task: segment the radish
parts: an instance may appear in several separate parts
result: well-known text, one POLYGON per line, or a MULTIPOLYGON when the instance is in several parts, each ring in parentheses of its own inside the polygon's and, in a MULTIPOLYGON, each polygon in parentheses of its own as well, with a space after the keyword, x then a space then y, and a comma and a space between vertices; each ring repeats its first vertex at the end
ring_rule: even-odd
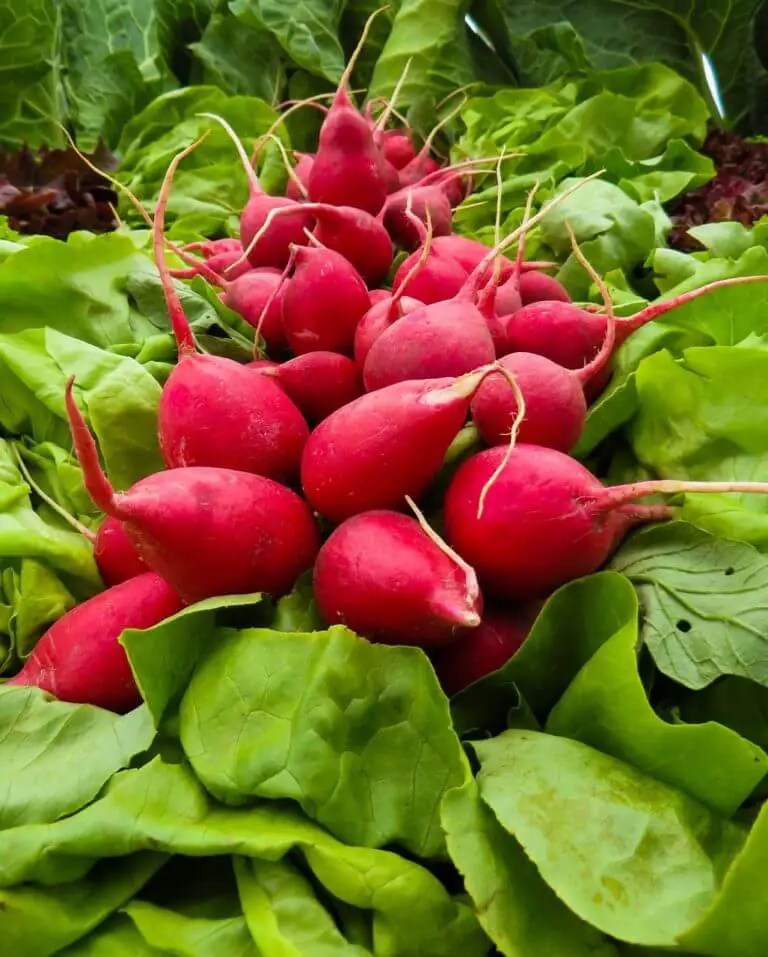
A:
POLYGON ((297 152, 298 161, 294 169, 295 178, 289 177, 286 190, 286 194, 287 198, 297 201, 304 199, 307 197, 309 175, 314 161, 314 154, 297 152), (302 185, 305 191, 302 193, 302 185))
MULTIPOLYGON (((296 493, 265 477, 231 469, 198 467, 173 469, 148 476, 123 493, 115 493, 100 465, 96 445, 74 400, 71 379, 67 382, 66 407, 77 456, 83 472, 86 489, 97 507, 121 522, 145 563, 165 579, 188 604, 213 596, 263 591, 277 597, 291 590, 297 578, 312 565, 320 545, 317 527, 307 505, 296 493)), ((269 380, 265 375, 249 371, 251 378, 269 380)))
POLYGON ((630 526, 643 521, 655 521, 670 514, 665 507, 631 505, 637 499, 652 495, 703 492, 736 492, 768 494, 768 483, 742 482, 690 482, 657 480, 605 488, 583 465, 559 451, 532 445, 519 445, 510 451, 497 447, 476 454, 461 465, 450 482, 444 501, 446 538, 459 554, 476 569, 482 588, 502 600, 521 600, 545 596, 567 581, 593 573, 603 564, 630 526))
POLYGON ((422 246, 401 263, 394 277, 393 288, 396 292, 407 292, 412 299, 416 299, 426 305, 454 298, 461 290, 467 278, 467 274, 461 265, 446 254, 435 249, 435 245, 440 237, 433 237, 431 226, 431 216, 427 213, 427 227, 407 206, 404 214, 411 222, 422 246))
POLYGON ((399 509, 407 494, 417 499, 426 489, 441 467, 446 451, 466 420, 471 397, 495 365, 455 379, 401 382, 376 392, 364 395, 336 411, 316 427, 309 439, 302 460, 302 485, 309 503, 324 517, 336 523, 371 509, 399 509))
POLYGON ((375 304, 389 300, 392 296, 391 290, 383 289, 374 289, 369 291, 369 300, 372 307, 375 304))
POLYGON ((431 220, 434 236, 448 236, 452 229, 452 212, 450 203, 443 190, 436 186, 424 186, 422 187, 410 187, 397 191, 388 197, 383 215, 383 223, 392 239, 398 246, 411 251, 419 244, 421 236, 407 212, 412 211, 422 223, 426 224, 428 214, 431 220))
POLYGON ((402 170, 416 155, 411 137, 407 132, 400 130, 388 130, 383 132, 382 143, 382 149, 385 159, 398 171, 402 170))
POLYGON ((476 627, 481 621, 482 599, 474 571, 448 548, 434 533, 428 534, 416 519, 391 511, 375 510, 349 518, 334 531, 320 550, 314 570, 314 595, 321 614, 328 624, 343 624, 372 641, 429 647, 453 641, 461 629, 476 627))
POLYGON ((333 352, 317 351, 301 355, 269 370, 267 374, 272 374, 310 423, 315 424, 326 418, 333 412, 362 395, 363 389, 359 367, 350 358, 333 352))
POLYGON ((270 270, 252 269, 244 275, 230 282, 219 282, 224 287, 220 297, 221 301, 257 330, 263 339, 269 354, 278 355, 288 347, 282 321, 282 310, 283 300, 287 287, 283 281, 279 272, 270 270))
MULTIPOLYGON (((525 412, 516 438, 523 443, 543 446, 567 452, 575 445, 582 433, 587 413, 587 403, 583 388, 609 365, 613 350, 616 324, 609 292, 601 278, 584 257, 572 235, 574 254, 588 272, 602 294, 606 308, 607 332, 601 349, 592 361, 578 370, 568 370, 546 358, 532 353, 517 352, 507 355, 499 361, 499 366, 508 370, 515 377, 525 402, 525 412)), ((502 376, 495 374, 488 377, 479 388, 471 403, 472 419, 484 441, 490 445, 506 443, 519 410, 514 396, 502 376)))
POLYGON ((532 625, 542 606, 543 602, 532 602, 512 608, 495 608, 486 610, 479 626, 460 634, 457 641, 446 648, 437 650, 432 657, 432 662, 442 687, 447 695, 452 696, 467 686, 502 667, 519 649, 527 637, 532 625))
POLYGON ((358 367, 362 370, 369 351, 376 339, 397 320, 423 306, 423 302, 404 295, 398 290, 395 296, 391 296, 386 299, 374 304, 366 313, 359 322, 355 332, 354 347, 354 357, 358 367))
POLYGON ((301 247, 295 249, 295 270, 283 297, 282 317, 285 334, 292 351, 298 355, 314 351, 330 351, 352 354, 356 326, 370 306, 368 291, 360 275, 342 255, 324 247, 301 247))
POLYGON ((254 375, 248 368, 230 359, 197 353, 194 337, 175 288, 167 270, 163 235, 165 210, 174 174, 180 160, 192 150, 192 146, 178 154, 171 162, 158 197, 153 232, 153 247, 171 323, 178 346, 179 360, 163 387, 158 412, 158 432, 161 451, 168 468, 197 465, 236 469, 290 482, 297 476, 301 454, 310 430, 300 412, 280 387, 267 377, 254 375))
POLYGON ((381 210, 387 195, 386 174, 381 153, 375 146, 370 126, 351 102, 348 91, 349 78, 366 39, 373 20, 385 8, 379 8, 367 20, 359 42, 348 62, 340 81, 333 102, 320 130, 318 150, 308 176, 308 192, 311 201, 336 205, 354 206, 375 215, 381 210))
MULTIPOLYGON (((210 272, 222 277, 229 269, 229 278, 234 280, 248 272, 252 268, 248 260, 242 261, 243 248, 239 239, 226 238, 226 239, 189 243, 182 247, 181 252, 189 254, 196 250, 202 252, 205 265, 210 272)), ((171 274, 174 278, 189 279, 203 273, 202 265, 189 259, 191 268, 184 270, 171 270, 171 274)))
POLYGON ((19 450, 14 448, 16 464, 26 483, 43 502, 92 544, 94 558, 102 580, 109 586, 114 586, 144 573, 149 570, 133 545, 121 523, 117 520, 108 516, 103 520, 95 533, 79 521, 43 490, 33 479, 19 450))
POLYGON ((567 291, 557 279, 539 271, 524 271, 519 278, 519 295, 523 305, 541 301, 553 301, 572 302, 571 298, 567 291))
POLYGON ((93 705, 120 713, 130 711, 142 702, 124 648, 119 643, 119 637, 125 630, 150 628, 181 610, 183 603, 166 582, 155 572, 146 572, 112 587, 75 607, 53 624, 40 639, 19 673, 6 684, 37 687, 63 701, 93 705))

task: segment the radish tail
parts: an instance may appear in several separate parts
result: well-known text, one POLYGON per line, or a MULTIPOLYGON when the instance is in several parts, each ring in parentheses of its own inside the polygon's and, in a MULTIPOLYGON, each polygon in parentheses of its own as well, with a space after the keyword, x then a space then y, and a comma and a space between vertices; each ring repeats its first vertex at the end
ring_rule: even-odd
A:
POLYGON ((100 463, 98 451, 95 441, 78 407, 73 394, 74 376, 69 376, 65 388, 65 401, 68 418, 77 457, 83 472, 85 486, 94 504, 105 513, 119 517, 116 513, 115 493, 100 463))

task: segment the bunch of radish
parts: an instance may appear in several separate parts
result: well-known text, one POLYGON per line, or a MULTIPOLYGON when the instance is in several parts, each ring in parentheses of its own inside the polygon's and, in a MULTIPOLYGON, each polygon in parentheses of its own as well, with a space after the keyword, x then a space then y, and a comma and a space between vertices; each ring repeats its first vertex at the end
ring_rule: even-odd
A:
POLYGON ((315 600, 327 624, 344 624, 371 641, 419 645, 429 652, 449 694, 501 665, 518 649, 542 600, 565 582, 598 570, 633 525, 667 519, 670 507, 642 502, 647 496, 702 491, 767 493, 767 484, 654 481, 607 488, 568 454, 581 435, 589 401, 606 383, 615 348, 643 324, 721 286, 765 280, 768 276, 723 280, 621 319, 614 316, 606 288, 574 243, 574 252, 603 295, 604 309, 577 306, 542 264, 524 263, 524 236, 566 193, 545 205, 493 249, 452 233, 452 207, 464 198, 478 163, 440 166, 426 146, 417 152, 407 129, 386 129, 392 110, 377 122, 353 105, 347 88, 356 50, 326 114, 315 155, 302 154, 283 197, 266 194, 233 132, 251 184, 238 239, 177 250, 191 269, 219 288, 224 301, 257 329, 258 354, 250 364, 200 353, 166 261, 165 211, 176 168, 196 143, 171 162, 152 219, 155 257, 178 350, 178 362, 163 388, 158 415, 158 440, 167 468, 118 493, 111 487, 69 381, 65 397, 74 443, 89 495, 107 517, 94 537, 95 555, 108 589, 64 616, 45 634, 12 683, 36 685, 63 699, 127 711, 141 700, 118 638, 125 628, 148 628, 188 604, 213 596, 263 592, 275 598, 290 591, 301 574, 313 567, 315 600), (473 421, 486 447, 465 459, 449 480, 443 501, 444 539, 433 530, 420 509, 442 471, 449 448, 468 421, 473 421), (397 248, 409 254, 385 289, 397 248), (517 242, 514 261, 503 253, 517 242))

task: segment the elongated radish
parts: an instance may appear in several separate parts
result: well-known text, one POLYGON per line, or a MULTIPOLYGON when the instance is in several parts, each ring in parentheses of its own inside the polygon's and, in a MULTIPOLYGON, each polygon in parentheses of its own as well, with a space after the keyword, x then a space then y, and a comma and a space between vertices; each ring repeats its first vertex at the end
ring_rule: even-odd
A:
POLYGON ((324 247, 302 247, 295 250, 295 271, 283 296, 282 318, 285 335, 292 350, 297 355, 315 351, 331 351, 351 355, 357 324, 370 307, 370 301, 365 283, 353 266, 340 254, 324 247))
POLYGON ((354 346, 354 358, 360 370, 364 369, 364 364, 371 347, 381 334, 399 319, 424 305, 422 301, 402 295, 396 298, 392 296, 373 304, 358 323, 355 333, 354 346))
POLYGON ((519 279, 519 293, 522 305, 527 305, 534 302, 545 301, 554 301, 571 302, 572 300, 568 292, 557 279, 541 271, 531 270, 522 272, 519 279))
POLYGON ((324 517, 337 522, 367 510, 402 508, 406 494, 418 499, 438 472, 450 443, 465 423, 471 397, 494 366, 454 379, 403 382, 363 396, 336 411, 316 427, 307 444, 302 460, 302 486, 311 505, 324 517))
POLYGON ((435 236, 448 236, 452 229, 452 212, 450 204, 444 192, 436 186, 410 187, 399 190, 388 197, 383 216, 383 223, 392 239, 397 245, 407 250, 414 250, 421 240, 420 232, 406 213, 411 210, 424 225, 429 214, 435 236))
POLYGON ((504 600, 525 599, 547 595, 565 582, 597 571, 633 523, 658 520, 668 514, 666 509, 633 505, 639 499, 652 495, 708 492, 768 494, 768 483, 746 482, 694 482, 658 480, 605 488, 583 465, 559 451, 530 445, 517 445, 511 452, 499 447, 480 452, 462 464, 451 481, 443 503, 447 541, 476 569, 483 590, 504 600), (486 495, 482 515, 478 518, 479 499, 490 478, 507 456, 507 462, 486 495))
MULTIPOLYGON (((587 415, 587 403, 584 391, 586 385, 602 373, 609 365, 613 350, 616 324, 609 292, 601 278, 585 258, 571 233, 573 251, 601 292, 606 309, 607 332, 601 349, 590 363, 578 370, 568 370, 546 358, 532 353, 514 352, 499 360, 499 366, 512 373, 525 400, 525 416, 519 425, 518 440, 524 443, 543 446, 568 452, 580 438, 587 415)), ((491 445, 505 444, 518 413, 516 398, 502 376, 497 373, 488 377, 482 384, 473 398, 471 408, 473 421, 485 442, 491 445)))
POLYGON ((121 713, 127 712, 142 702, 125 652, 118 640, 125 629, 142 629, 152 627, 182 609, 182 600, 161 577, 153 572, 145 573, 110 588, 74 608, 53 624, 41 638, 19 673, 8 681, 9 685, 37 687, 64 701, 93 705, 121 713))
POLYGON ((309 176, 314 160, 314 154, 297 152, 298 161, 294 169, 295 178, 289 177, 286 189, 286 194, 287 198, 297 201, 305 200, 308 193, 308 184, 309 176))
POLYGON ((407 293, 413 299, 429 304, 450 299, 457 295, 464 285, 467 275, 462 266, 446 254, 434 250, 438 237, 433 237, 431 218, 428 210, 426 214, 426 227, 407 205, 404 216, 412 223, 415 232, 419 237, 420 247, 404 260, 398 268, 393 281, 393 289, 397 293, 407 293))
POLYGON ((367 20, 359 41, 346 66, 330 109, 321 127, 317 152, 308 177, 308 192, 311 201, 336 205, 354 206, 375 215, 381 210, 387 195, 387 187, 382 155, 374 143, 372 130, 363 116, 351 102, 348 92, 349 78, 366 39, 373 20, 382 10, 375 11, 367 20))
MULTIPOLYGON (((319 546, 318 528, 306 503, 293 491, 263 476, 230 469, 198 467, 180 468, 152 474, 122 493, 115 493, 101 467, 96 445, 74 401, 71 379, 67 385, 66 406, 77 456, 83 471, 85 486, 95 505, 107 514, 121 521, 143 560, 154 571, 161 575, 187 603, 213 596, 263 591, 278 596, 290 590, 300 574, 312 565, 319 546)), ((252 370, 248 374, 255 379, 263 379, 280 388, 267 377, 252 370)))
POLYGON ((273 367, 267 374, 273 375, 310 423, 314 425, 363 394, 362 378, 359 367, 352 359, 334 352, 317 351, 304 354, 273 367))
POLYGON ((427 535, 417 520, 392 511, 374 510, 350 518, 337 528, 321 548, 314 570, 314 594, 321 614, 329 624, 343 624, 372 641, 431 647, 451 642, 463 629, 479 625, 482 608, 482 599, 474 570, 427 535))
POLYGON ((243 260, 243 248, 239 239, 223 239, 211 241, 187 244, 182 249, 183 253, 190 254, 197 249, 203 254, 204 264, 207 269, 203 269, 203 264, 187 260, 191 268, 171 270, 171 275, 175 278, 186 279, 209 272, 221 277, 227 274, 229 279, 235 280, 252 269, 251 265, 247 260, 243 260))
POLYGON ((392 166, 400 172, 416 155, 411 137, 405 130, 384 130, 382 140, 382 149, 385 157, 392 166))
POLYGON ((194 147, 190 147, 174 157, 164 180, 158 199, 153 230, 154 251, 169 315, 179 351, 179 359, 163 388, 158 411, 158 434, 161 451, 168 467, 210 466, 242 470, 284 481, 291 481, 298 475, 301 454, 310 431, 300 412, 280 387, 268 377, 256 376, 246 367, 230 359, 197 353, 193 334, 173 283, 167 271, 163 234, 165 209, 174 174, 179 162, 194 147))

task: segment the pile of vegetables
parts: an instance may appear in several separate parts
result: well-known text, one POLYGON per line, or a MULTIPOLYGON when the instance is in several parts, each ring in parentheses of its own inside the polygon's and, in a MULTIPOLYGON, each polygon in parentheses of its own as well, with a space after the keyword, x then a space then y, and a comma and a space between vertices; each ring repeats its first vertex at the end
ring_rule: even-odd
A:
POLYGON ((136 119, 119 181, 127 223, 112 234, 0 241, 0 692, 0 933, 9 954, 365 957, 703 955, 760 957, 766 937, 768 694, 765 434, 768 255, 764 224, 709 223, 690 230, 701 248, 694 256, 661 245, 672 226, 661 203, 706 181, 712 164, 699 153, 707 112, 689 84, 658 65, 448 103, 434 133, 421 141, 396 110, 409 67, 388 102, 357 107, 349 86, 374 13, 330 98, 312 101, 323 115, 316 149, 290 153, 283 120, 313 106, 252 110, 247 130, 210 89, 185 91, 189 112, 158 135, 173 93, 136 119), (590 140, 585 116, 623 115, 630 84, 647 140, 633 147, 590 140), (459 121, 463 130, 449 159, 433 151, 441 130, 459 121), (234 127, 256 138, 253 162, 234 127), (576 149, 564 132, 574 122, 584 133, 576 149), (210 204, 201 185, 227 181, 210 204), (658 116, 665 95, 679 110, 658 116))

